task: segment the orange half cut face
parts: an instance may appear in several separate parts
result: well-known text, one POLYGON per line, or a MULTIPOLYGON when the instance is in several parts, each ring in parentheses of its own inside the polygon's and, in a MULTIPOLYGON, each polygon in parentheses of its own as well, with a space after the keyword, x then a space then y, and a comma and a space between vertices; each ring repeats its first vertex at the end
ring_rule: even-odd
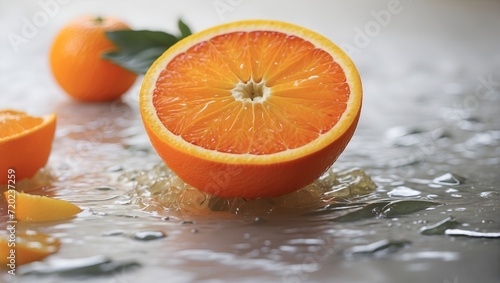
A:
POLYGON ((300 27, 285 23, 270 21, 243 21, 215 27, 189 37, 172 47, 159 58, 146 74, 141 91, 141 112, 146 129, 156 150, 170 168, 188 183, 199 189, 222 196, 256 197, 281 195, 299 189, 318 178, 338 157, 352 136, 360 114, 362 96, 361 83, 357 70, 346 54, 330 41, 318 34, 300 27), (216 189, 207 189, 207 184, 214 181, 199 176, 212 171, 217 172, 222 167, 240 172, 227 184, 216 189))

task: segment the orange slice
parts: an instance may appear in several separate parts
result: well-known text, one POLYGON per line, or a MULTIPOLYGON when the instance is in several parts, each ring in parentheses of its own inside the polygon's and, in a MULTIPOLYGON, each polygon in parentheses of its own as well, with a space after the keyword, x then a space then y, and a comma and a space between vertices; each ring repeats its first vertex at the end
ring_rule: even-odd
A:
POLYGON ((60 242, 57 238, 31 230, 21 232, 15 231, 17 232, 7 235, 0 235, 0 262, 3 266, 7 265, 10 269, 10 266, 14 267, 31 262, 41 260, 49 255, 58 251, 60 247, 60 242))
POLYGON ((27 115, 26 113, 13 110, 0 110, 0 154, 1 158, 0 167, 0 185, 8 184, 8 178, 12 184, 25 178, 31 178, 38 170, 44 166, 48 160, 50 154, 56 126, 56 118, 55 114, 48 115, 43 117, 35 117, 27 115))
MULTIPOLYGON (((77 206, 67 201, 43 196, 28 194, 19 192, 15 192, 14 213, 17 220, 34 222, 62 220, 67 219, 81 212, 81 209, 77 206)), ((11 203, 10 199, 11 199, 12 190, 4 192, 7 203, 11 203)))
POLYGON ((312 182, 331 166, 344 149, 354 133, 359 118, 362 101, 362 90, 360 77, 353 63, 344 52, 328 39, 312 31, 287 23, 271 21, 241 21, 214 27, 186 38, 167 50, 151 67, 145 76, 140 95, 140 109, 145 127, 153 146, 164 161, 179 177, 189 184, 208 193, 225 197, 238 197, 251 198, 282 195, 297 190, 312 182))

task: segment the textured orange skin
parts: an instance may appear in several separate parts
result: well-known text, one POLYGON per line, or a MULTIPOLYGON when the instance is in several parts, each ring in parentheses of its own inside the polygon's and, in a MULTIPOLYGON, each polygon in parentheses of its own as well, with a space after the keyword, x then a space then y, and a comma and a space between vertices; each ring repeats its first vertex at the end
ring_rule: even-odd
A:
POLYGON ((231 164, 215 162, 189 155, 174 148, 162 140, 146 125, 146 130, 153 145, 159 155, 170 168, 183 180, 189 180, 189 185, 211 194, 227 198, 232 197, 251 198, 280 196, 297 190, 311 183, 321 176, 336 160, 343 151, 354 134, 360 114, 361 108, 359 108, 359 112, 350 127, 337 140, 326 147, 306 156, 290 161, 265 164, 231 164))
POLYGON ((15 182, 11 181, 11 186, 23 179, 33 177, 38 170, 46 164, 50 155, 51 149, 56 127, 56 120, 54 115, 54 121, 46 126, 32 133, 25 135, 21 135, 17 137, 0 142, 0 154, 1 158, 0 167, 0 185, 6 185, 8 182, 8 169, 14 169, 15 173, 9 175, 15 175, 15 182))
POLYGON ((127 25, 113 18, 104 18, 100 24, 95 17, 81 17, 70 23, 61 30, 54 40, 50 53, 50 63, 53 74, 56 80, 66 93, 78 100, 89 102, 97 102, 114 100, 122 95, 132 86, 136 79, 137 75, 121 67, 101 58, 102 53, 115 49, 113 44, 105 35, 105 31, 130 29, 127 25))

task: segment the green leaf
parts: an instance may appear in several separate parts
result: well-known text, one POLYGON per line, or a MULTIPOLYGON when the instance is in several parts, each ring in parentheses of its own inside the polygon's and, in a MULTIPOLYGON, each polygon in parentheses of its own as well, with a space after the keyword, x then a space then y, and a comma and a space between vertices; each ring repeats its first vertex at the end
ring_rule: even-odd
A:
POLYGON ((180 19, 177 24, 181 35, 177 36, 161 31, 139 30, 119 30, 106 32, 106 36, 115 44, 116 50, 104 53, 101 57, 138 74, 145 74, 155 60, 165 52, 169 48, 183 38, 188 36, 192 33, 189 27, 180 19))
POLYGON ((177 38, 170 34, 158 31, 138 30, 122 30, 118 31, 106 32, 106 36, 117 46, 118 51, 114 51, 103 54, 103 58, 107 59, 133 72, 141 74, 145 73, 156 59, 171 46, 177 42, 177 38))
POLYGON ((188 26, 180 19, 179 19, 178 23, 178 27, 181 33, 179 40, 184 38, 192 34, 192 32, 188 26))
POLYGON ((178 41, 177 37, 171 34, 164 32, 160 31, 140 30, 119 30, 115 31, 110 31, 106 32, 106 36, 115 44, 119 51, 135 51, 135 52, 144 50, 148 48, 159 47, 170 47, 178 41))
POLYGON ((150 48, 137 52, 110 52, 103 55, 103 58, 108 59, 113 62, 129 70, 138 74, 145 74, 154 61, 165 52, 167 48, 163 47, 156 47, 150 48))
POLYGON ((103 54, 102 57, 131 71, 140 74, 144 74, 155 60, 160 56, 170 47, 178 41, 177 37, 167 33, 158 31, 140 30, 119 30, 106 32, 106 36, 114 43, 118 50, 109 52, 103 54))

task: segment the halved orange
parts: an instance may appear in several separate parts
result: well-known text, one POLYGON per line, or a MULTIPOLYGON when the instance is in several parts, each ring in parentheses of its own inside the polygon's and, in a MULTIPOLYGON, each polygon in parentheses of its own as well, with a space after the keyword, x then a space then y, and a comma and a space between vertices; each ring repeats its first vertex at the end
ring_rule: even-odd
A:
POLYGON ((362 99, 362 90, 360 77, 352 61, 343 51, 328 39, 312 31, 289 23, 261 20, 235 22, 217 26, 190 36, 167 50, 151 67, 145 76, 140 95, 140 109, 145 127, 153 146, 164 161, 179 177, 189 184, 208 193, 224 197, 238 197, 251 198, 282 195, 297 190, 312 182, 331 166, 345 148, 354 133, 360 114, 362 99))
POLYGON ((44 166, 48 160, 50 154, 56 126, 56 118, 55 114, 39 117, 30 116, 23 112, 12 110, 0 110, 0 185, 8 184, 8 178, 12 181, 15 177, 14 183, 26 178, 31 178, 38 170, 44 166))

